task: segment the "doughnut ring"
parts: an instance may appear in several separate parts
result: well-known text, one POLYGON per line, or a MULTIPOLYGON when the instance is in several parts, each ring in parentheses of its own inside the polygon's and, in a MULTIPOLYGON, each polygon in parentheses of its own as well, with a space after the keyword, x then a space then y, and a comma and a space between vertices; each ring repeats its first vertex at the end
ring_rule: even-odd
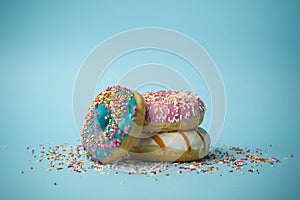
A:
POLYGON ((142 94, 145 102, 146 108, 146 115, 144 123, 143 132, 151 132, 155 133, 162 132, 182 130, 190 130, 195 129, 202 123, 204 116, 205 110, 205 106, 199 96, 190 92, 188 92, 177 90, 159 90, 161 91, 150 92, 142 94))
POLYGON ((102 163, 110 163, 119 159, 127 153, 133 146, 141 133, 145 117, 145 106, 143 98, 138 92, 130 90, 121 86, 111 86, 97 96, 89 108, 82 131, 81 130, 82 143, 86 151, 87 157, 95 161, 102 163))
POLYGON ((187 131, 181 131, 173 132, 161 133, 154 135, 149 138, 139 138, 133 148, 131 149, 129 154, 135 159, 145 160, 150 161, 167 161, 171 162, 178 161, 191 161, 198 160, 204 157, 208 154, 210 146, 210 138, 207 132, 203 129, 199 127, 198 129, 187 131))

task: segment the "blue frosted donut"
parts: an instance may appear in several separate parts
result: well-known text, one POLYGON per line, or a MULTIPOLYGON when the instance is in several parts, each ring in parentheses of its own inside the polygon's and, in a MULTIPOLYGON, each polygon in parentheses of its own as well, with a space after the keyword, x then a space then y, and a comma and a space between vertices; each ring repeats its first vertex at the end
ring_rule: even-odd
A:
POLYGON ((93 160, 103 163, 110 163, 122 157, 125 153, 131 149, 141 132, 145 116, 145 108, 144 101, 140 94, 135 91, 133 91, 121 86, 111 86, 97 96, 89 108, 81 134, 83 146, 87 152, 87 156, 93 160))

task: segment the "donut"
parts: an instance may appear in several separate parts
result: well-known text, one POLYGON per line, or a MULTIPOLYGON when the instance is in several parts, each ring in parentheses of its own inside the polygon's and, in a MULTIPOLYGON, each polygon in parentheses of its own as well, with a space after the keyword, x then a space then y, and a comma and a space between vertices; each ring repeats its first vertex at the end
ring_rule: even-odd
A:
POLYGON ((141 133, 143 124, 145 117, 145 106, 143 98, 138 92, 130 90, 121 86, 110 86, 104 91, 99 93, 89 108, 81 133, 82 143, 88 158, 89 158, 100 163, 111 163, 123 157, 132 147, 141 133))
POLYGON ((133 148, 131 149, 129 154, 135 159, 147 160, 148 161, 167 161, 171 162, 178 161, 193 161, 198 160, 204 157, 208 154, 210 146, 210 138, 207 132, 203 129, 199 127, 198 129, 187 131, 182 131, 162 133, 156 134, 148 138, 139 138, 133 148))
POLYGON ((143 132, 155 132, 153 133, 161 132, 183 130, 190 130, 195 129, 202 123, 204 116, 205 110, 205 106, 199 96, 190 92, 183 91, 179 90, 159 90, 161 91, 149 92, 142 94, 145 102, 146 108, 146 115, 144 123, 143 132))

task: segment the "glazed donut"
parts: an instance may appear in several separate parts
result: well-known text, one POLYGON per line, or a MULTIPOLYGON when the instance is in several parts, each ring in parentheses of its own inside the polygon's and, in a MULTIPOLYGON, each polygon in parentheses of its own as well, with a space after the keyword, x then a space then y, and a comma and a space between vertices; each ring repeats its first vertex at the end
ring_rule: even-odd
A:
POLYGON ((161 90, 154 92, 149 92, 142 95, 145 101, 146 109, 146 117, 144 123, 143 132, 155 132, 153 133, 161 132, 183 130, 191 130, 196 128, 202 123, 204 116, 205 110, 205 106, 198 95, 192 93, 179 90, 161 90))
POLYGON ((156 134, 149 138, 140 138, 131 150, 129 154, 135 159, 138 159, 150 161, 167 161, 171 162, 178 161, 193 161, 198 160, 202 158, 208 154, 210 146, 210 138, 207 132, 203 128, 199 128, 195 130, 163 133, 156 134))
POLYGON ((142 127, 145 117, 145 108, 144 101, 141 95, 135 91, 133 91, 121 86, 111 86, 97 96, 89 108, 81 134, 82 138, 82 143, 87 153, 87 156, 93 160, 102 163, 110 163, 119 159, 132 148, 142 131, 142 127))

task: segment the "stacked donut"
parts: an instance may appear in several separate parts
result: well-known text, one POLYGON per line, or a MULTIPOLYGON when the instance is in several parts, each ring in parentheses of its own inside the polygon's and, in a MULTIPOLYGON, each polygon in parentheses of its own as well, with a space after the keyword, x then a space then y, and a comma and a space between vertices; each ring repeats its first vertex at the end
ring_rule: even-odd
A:
POLYGON ((131 155, 135 158, 154 161, 187 161, 198 160, 206 155, 209 150, 210 140, 209 136, 205 130, 197 127, 202 123, 205 112, 205 107, 199 96, 190 92, 175 90, 159 90, 161 91, 149 92, 142 95, 144 99, 146 108, 146 114, 143 129, 143 133, 134 146, 130 151, 131 155))
POLYGON ((205 107, 200 97, 190 92, 181 91, 163 90, 155 92, 149 92, 141 95, 137 92, 121 86, 111 86, 97 96, 89 108, 81 134, 82 138, 82 142, 89 158, 100 163, 110 163, 120 158, 129 152, 131 156, 137 159, 156 161, 187 161, 198 160, 203 157, 208 153, 210 144, 210 137, 204 129, 198 127, 204 119, 205 107))

